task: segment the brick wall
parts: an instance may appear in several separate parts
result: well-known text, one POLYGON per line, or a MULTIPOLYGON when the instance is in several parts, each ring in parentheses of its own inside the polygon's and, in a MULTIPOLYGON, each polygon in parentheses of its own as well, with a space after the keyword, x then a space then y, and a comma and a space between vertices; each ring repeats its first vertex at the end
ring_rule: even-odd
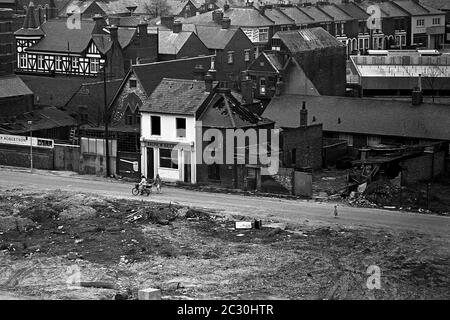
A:
POLYGON ((418 181, 431 179, 432 175, 437 176, 441 174, 445 171, 445 152, 441 151, 433 154, 427 153, 420 156, 405 160, 402 161, 400 165, 403 168, 402 173, 402 185, 412 184, 418 181), (432 165, 435 167, 432 170, 432 165))
POLYGON ((202 55, 209 55, 210 53, 208 49, 198 37, 194 34, 192 34, 178 53, 176 57, 177 59, 180 58, 194 57, 202 55))
POLYGON ((296 54, 296 59, 306 74, 313 83, 321 95, 339 95, 343 96, 345 94, 346 82, 346 47, 331 47, 318 50, 307 51, 296 54))
POLYGON ((277 174, 269 176, 267 175, 261 175, 261 185, 260 189, 262 192, 275 193, 288 194, 292 194, 294 189, 294 169, 290 168, 279 168, 277 174))
MULTIPOLYGON (((8 145, 0 144, 0 165, 14 166, 21 167, 30 167, 30 148, 26 146, 22 146, 8 145)), ((53 150, 44 148, 33 147, 33 167, 37 169, 43 169, 50 170, 54 169, 53 150)))
POLYGON ((218 50, 216 59, 217 79, 218 80, 230 81, 237 82, 239 79, 240 72, 247 70, 254 58, 254 45, 244 33, 239 29, 227 45, 223 50, 218 50), (228 52, 233 50, 233 63, 231 64, 228 63, 228 52), (250 50, 250 61, 245 61, 245 50, 250 50))
POLYGON ((26 112, 32 111, 33 107, 33 95, 28 95, 24 96, 19 96, 7 98, 0 98, 0 117, 5 116, 17 116, 22 114, 26 112))
POLYGON ((80 156, 80 147, 75 145, 74 146, 70 145, 59 145, 55 144, 54 149, 54 169, 59 170, 72 171, 79 172, 80 156))
POLYGON ((124 51, 124 67, 125 73, 129 68, 132 60, 135 65, 136 63, 136 58, 145 59, 145 63, 157 61, 158 55, 158 34, 147 34, 145 35, 135 35, 135 36, 129 46, 126 47, 124 51))
POLYGON ((322 166, 322 124, 318 124, 309 126, 292 129, 285 129, 282 131, 283 151, 283 160, 286 166, 299 168, 304 167, 311 167, 316 170, 322 166), (296 159, 296 163, 292 163, 292 152, 295 148, 296 159))

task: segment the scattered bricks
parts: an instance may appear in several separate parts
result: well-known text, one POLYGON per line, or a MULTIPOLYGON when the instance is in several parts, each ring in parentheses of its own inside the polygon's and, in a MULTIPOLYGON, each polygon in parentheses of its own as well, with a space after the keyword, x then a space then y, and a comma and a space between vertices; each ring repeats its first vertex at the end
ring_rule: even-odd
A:
POLYGON ((146 288, 148 289, 143 289, 138 291, 138 300, 161 300, 161 292, 159 289, 151 288, 146 288))

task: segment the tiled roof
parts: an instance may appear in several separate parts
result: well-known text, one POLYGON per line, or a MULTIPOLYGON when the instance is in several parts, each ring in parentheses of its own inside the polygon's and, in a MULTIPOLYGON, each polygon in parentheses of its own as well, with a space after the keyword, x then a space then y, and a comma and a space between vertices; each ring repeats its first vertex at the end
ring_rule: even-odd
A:
MULTIPOLYGON (((224 12, 224 17, 229 17, 231 20, 231 26, 250 27, 255 27, 270 26, 274 24, 274 22, 268 18, 264 16, 254 7, 232 7, 224 12)), ((212 19, 212 12, 206 12, 189 18, 183 19, 183 23, 202 24, 215 24, 212 19)))
POLYGON ((355 3, 351 2, 350 3, 338 4, 337 5, 338 8, 345 12, 352 17, 357 20, 366 20, 369 16, 362 8, 358 7, 355 3))
POLYGON ((61 107, 66 104, 83 83, 97 81, 99 80, 94 78, 72 77, 68 78, 64 77, 52 77, 40 76, 22 75, 20 76, 23 81, 34 93, 35 104, 42 105, 47 105, 61 107))
POLYGON ((129 13, 127 7, 132 6, 136 6, 135 14, 147 14, 146 7, 147 3, 148 5, 149 0, 111 0, 106 2, 101 1, 97 1, 97 4, 107 15, 129 13))
POLYGON ((110 16, 108 21, 110 25, 116 25, 119 27, 137 27, 141 21, 141 17, 137 16, 118 16, 116 17, 110 16), (115 21, 116 20, 119 20, 117 21, 118 22, 114 21, 114 24, 112 20, 113 17, 115 21))
POLYGON ((383 12, 384 12, 390 17, 406 17, 410 16, 403 10, 399 8, 394 4, 390 2, 382 2, 376 4, 379 5, 382 11, 383 12))
POLYGON ((188 30, 194 31, 200 39, 205 45, 209 49, 216 49, 221 50, 225 48, 237 32, 243 32, 236 28, 232 28, 224 29, 220 26, 188 25, 183 25, 183 29, 188 30))
POLYGON ((118 31, 118 40, 122 48, 124 48, 128 46, 136 33, 137 32, 136 29, 131 29, 119 28, 118 31))
POLYGON ((13 75, 5 76, 0 77, 0 98, 12 97, 17 96, 27 95, 31 95, 34 93, 30 89, 22 80, 22 79, 17 76, 13 75))
MULTIPOLYGON (((58 9, 56 10, 60 10, 71 0, 32 0, 36 9, 39 6, 43 7, 47 6, 51 7, 53 5, 58 9)), ((18 8, 23 8, 24 6, 28 6, 30 2, 30 0, 17 0, 18 6, 18 8)))
POLYGON ((158 40, 159 44, 158 48, 159 54, 169 54, 173 55, 178 53, 180 51, 187 41, 194 33, 189 31, 182 31, 178 33, 175 33, 170 30, 160 30, 158 40))
POLYGON ((401 1, 395 1, 395 4, 399 6, 410 14, 413 15, 426 15, 439 14, 443 14, 445 13, 439 10, 428 6, 424 4, 420 4, 415 2, 416 1, 408 0, 403 0, 401 1))
POLYGON ((266 9, 265 9, 264 13, 270 20, 274 21, 275 25, 289 25, 296 24, 294 20, 290 18, 281 11, 276 8, 268 9, 270 8, 266 9))
POLYGON ((44 35, 44 33, 41 29, 39 25, 39 21, 35 10, 35 6, 33 2, 31 1, 28 6, 26 12, 26 14, 22 28, 18 30, 14 33, 15 35, 40 36, 44 35))
POLYGON ((69 13, 77 13, 84 14, 85 11, 95 2, 97 2, 94 0, 72 0, 67 2, 65 6, 60 10, 59 14, 65 16, 69 13))
MULTIPOLYGON (((79 107, 85 107, 88 115, 88 120, 93 122, 97 119, 99 108, 103 113, 104 107, 104 85, 103 81, 99 82, 87 83, 82 84, 71 98, 64 107, 65 110, 67 110, 68 114, 77 114, 79 111, 79 107)), ((107 81, 107 98, 108 104, 114 96, 122 81, 120 78, 116 80, 107 81)))
POLYGON ((280 10, 289 17, 293 20, 294 20, 297 25, 300 25, 314 23, 314 20, 302 11, 296 7, 280 7, 280 10))
POLYGON ((75 119, 70 116, 66 113, 54 107, 47 107, 40 109, 35 109, 28 113, 17 116, 14 123, 4 123, 0 125, 0 133, 17 134, 28 132, 30 130, 30 126, 28 125, 28 121, 31 120, 33 121, 32 129, 35 131, 64 127, 72 127, 76 125, 75 119))
POLYGON ((68 28, 65 20, 51 20, 42 24, 42 29, 45 33, 45 37, 36 44, 28 49, 30 51, 40 51, 63 52, 81 52, 86 49, 91 39, 91 34, 96 23, 92 21, 82 21, 80 29, 70 29, 68 28))
POLYGON ((207 107, 206 107, 198 118, 202 123, 202 127, 219 128, 245 128, 258 126, 273 123, 273 121, 261 117, 253 113, 243 106, 241 104, 238 97, 239 95, 232 91, 228 93, 215 92, 212 97, 207 107))
POLYGON ((330 5, 321 5, 320 8, 322 10, 328 14, 329 15, 333 17, 335 21, 349 21, 354 19, 349 15, 340 9, 336 6, 332 4, 330 5))
POLYGON ((313 18, 316 23, 327 22, 332 22, 335 20, 327 14, 322 11, 315 6, 306 6, 299 9, 301 10, 306 13, 306 14, 312 18, 313 18))
POLYGON ((283 43, 289 50, 292 54, 308 50, 312 50, 329 47, 340 47, 344 45, 337 40, 322 28, 320 26, 315 28, 305 29, 286 31, 281 31, 276 33, 273 38, 276 39, 280 39, 283 43))
POLYGON ((450 117, 450 109, 448 105, 432 104, 423 104, 415 107, 408 101, 382 100, 329 96, 282 95, 274 97, 269 104, 263 114, 264 117, 274 120, 279 127, 299 127, 299 111, 303 101, 306 101, 306 107, 308 111, 308 124, 322 123, 324 131, 348 133, 358 133, 372 135, 379 135, 428 139, 435 139, 450 140, 450 127, 447 122, 450 117))
POLYGON ((151 63, 145 64, 133 65, 130 72, 134 72, 146 93, 149 96, 161 81, 163 77, 167 77, 181 79, 194 79, 194 73, 193 73, 195 66, 202 65, 206 71, 209 69, 213 55, 211 56, 198 57, 151 63))
POLYGON ((420 0, 420 3, 424 4, 435 9, 442 10, 450 10, 450 1, 446 0, 420 0))
POLYGON ((179 114, 194 115, 204 102, 209 95, 209 93, 205 91, 205 82, 203 81, 179 79, 173 79, 163 78, 162 80, 150 96, 143 104, 141 108, 141 112, 150 112, 170 114, 179 114))

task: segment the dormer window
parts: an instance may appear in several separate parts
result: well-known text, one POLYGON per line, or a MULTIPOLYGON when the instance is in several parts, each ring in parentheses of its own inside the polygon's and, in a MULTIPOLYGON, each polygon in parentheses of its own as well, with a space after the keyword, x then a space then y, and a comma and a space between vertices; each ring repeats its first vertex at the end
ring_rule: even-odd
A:
POLYGON ((131 89, 132 88, 136 88, 137 86, 137 80, 134 79, 130 79, 129 84, 131 89))

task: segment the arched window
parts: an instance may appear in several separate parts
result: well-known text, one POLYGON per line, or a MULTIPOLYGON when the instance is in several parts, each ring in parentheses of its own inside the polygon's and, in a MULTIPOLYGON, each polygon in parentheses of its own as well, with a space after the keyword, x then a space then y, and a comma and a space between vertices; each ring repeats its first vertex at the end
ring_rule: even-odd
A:
POLYGON ((129 104, 128 103, 126 108, 125 115, 125 124, 128 125, 133 125, 133 124, 134 117, 129 104))
POLYGON ((139 105, 137 104, 136 104, 134 116, 134 120, 136 125, 140 125, 140 119, 141 117, 139 109, 139 105))

